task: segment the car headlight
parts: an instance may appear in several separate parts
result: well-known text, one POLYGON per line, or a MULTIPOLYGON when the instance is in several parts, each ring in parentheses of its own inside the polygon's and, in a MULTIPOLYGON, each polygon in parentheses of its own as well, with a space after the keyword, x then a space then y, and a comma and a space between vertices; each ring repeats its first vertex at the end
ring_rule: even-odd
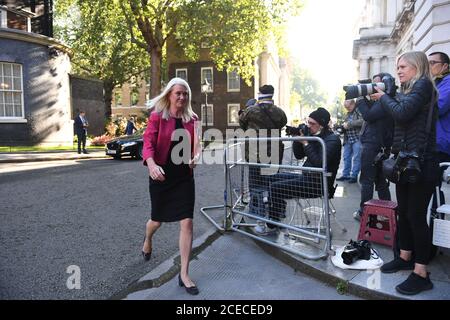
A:
POLYGON ((122 144, 121 148, 122 146, 122 150, 123 149, 127 147, 133 146, 137 144, 137 142, 129 142, 122 144))

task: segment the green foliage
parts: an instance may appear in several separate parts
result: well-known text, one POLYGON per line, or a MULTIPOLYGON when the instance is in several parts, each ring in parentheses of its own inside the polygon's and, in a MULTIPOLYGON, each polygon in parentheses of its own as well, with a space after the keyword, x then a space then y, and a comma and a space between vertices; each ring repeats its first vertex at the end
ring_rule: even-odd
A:
POLYGON ((346 281, 340 280, 337 284, 336 288, 337 292, 341 295, 343 295, 347 294, 349 290, 349 286, 348 281, 346 281))
POLYGON ((301 117, 304 117, 311 112, 319 107, 325 107, 326 101, 325 94, 321 91, 319 83, 311 76, 307 70, 302 69, 298 66, 295 66, 292 77, 291 104, 291 108, 295 109, 300 107, 301 111, 301 117))
MULTIPOLYGON (((231 70, 236 68, 241 77, 249 83, 251 78, 254 74, 254 61, 272 38, 280 43, 284 31, 283 26, 291 14, 298 14, 302 0, 274 0, 270 1, 252 0, 152 0, 147 1, 135 0, 130 0, 121 2, 121 7, 128 17, 129 29, 135 42, 154 56, 152 52, 163 52, 166 39, 171 35, 175 36, 188 59, 194 61, 198 60, 202 41, 210 44, 210 56, 219 70, 231 70)), ((160 83, 161 75, 157 75, 156 83, 160 83)))
POLYGON ((74 53, 72 60, 74 72, 81 75, 96 77, 110 84, 113 88, 126 82, 134 75, 136 75, 149 68, 149 61, 148 56, 144 50, 132 43, 125 17, 120 9, 119 0, 111 0, 107 1, 95 0, 86 1, 80 0, 55 0, 55 36, 60 39, 73 49, 74 53))
POLYGON ((300 1, 277 0, 273 1, 247 0, 236 1, 232 0, 212 0, 208 1, 188 1, 181 11, 175 14, 178 22, 176 26, 176 38, 181 45, 187 57, 193 61, 198 59, 201 43, 207 41, 210 45, 210 55, 219 70, 226 70, 230 71, 236 68, 241 77, 250 85, 250 80, 254 73, 254 61, 270 42, 275 42, 278 46, 282 47, 285 25, 290 14, 297 14, 301 5, 300 1))

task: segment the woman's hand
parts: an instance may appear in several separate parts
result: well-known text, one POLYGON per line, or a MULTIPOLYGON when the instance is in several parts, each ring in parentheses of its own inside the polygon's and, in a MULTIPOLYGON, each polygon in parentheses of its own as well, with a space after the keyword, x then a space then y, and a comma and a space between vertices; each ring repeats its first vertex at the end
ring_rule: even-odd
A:
POLYGON ((148 166, 149 170, 149 176, 154 180, 160 181, 164 181, 165 179, 165 173, 163 169, 159 166, 155 164, 148 166))
POLYGON ((384 94, 385 96, 385 92, 384 92, 379 88, 375 86, 375 91, 376 89, 377 93, 371 94, 370 97, 372 101, 376 101, 380 100, 380 99, 384 94))
POLYGON ((199 155, 196 155, 194 158, 189 161, 189 167, 192 169, 194 169, 196 166, 199 159, 199 155))

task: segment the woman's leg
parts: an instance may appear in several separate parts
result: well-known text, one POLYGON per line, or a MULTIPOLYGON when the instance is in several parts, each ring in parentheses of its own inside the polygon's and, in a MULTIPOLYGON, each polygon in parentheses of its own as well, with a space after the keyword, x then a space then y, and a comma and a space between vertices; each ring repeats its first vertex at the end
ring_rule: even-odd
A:
POLYGON ((191 218, 187 218, 180 221, 180 234, 179 241, 181 264, 181 268, 180 275, 183 282, 186 287, 191 287, 195 285, 189 277, 188 272, 189 274, 189 264, 192 247, 193 235, 193 221, 191 218))
POLYGON ((408 185, 400 184, 396 184, 396 193, 398 205, 398 226, 397 230, 399 237, 400 256, 403 260, 407 261, 411 260, 411 256, 413 248, 413 237, 411 228, 407 213, 409 209, 408 205, 409 205, 408 199, 410 198, 408 185))
POLYGON ((152 249, 152 239, 153 235, 160 226, 161 226, 161 222, 153 221, 149 219, 146 225, 146 233, 145 240, 144 242, 142 251, 146 253, 149 253, 152 249))
POLYGON ((428 205, 434 190, 433 184, 424 182, 414 184, 409 186, 408 220, 409 220, 414 240, 415 264, 414 272, 423 277, 427 277, 427 272, 426 267, 429 261, 431 246, 430 238, 431 240, 430 230, 427 224, 426 218, 428 205))

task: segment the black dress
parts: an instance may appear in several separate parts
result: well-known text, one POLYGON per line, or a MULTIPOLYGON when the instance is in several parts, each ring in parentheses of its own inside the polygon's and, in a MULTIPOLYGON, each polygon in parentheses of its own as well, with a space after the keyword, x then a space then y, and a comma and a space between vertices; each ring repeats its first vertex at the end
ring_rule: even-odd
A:
MULTIPOLYGON (((180 142, 182 138, 178 141, 172 141, 169 151, 168 159, 166 164, 161 166, 165 173, 165 181, 158 181, 154 180, 149 177, 149 187, 151 202, 151 220, 159 222, 170 222, 179 221, 186 218, 193 218, 193 214, 195 198, 195 186, 192 171, 187 164, 181 164, 177 165, 173 163, 171 157, 172 149, 180 142)), ((176 118, 176 129, 182 129, 182 119, 176 118)), ((180 156, 183 156, 181 151, 180 156)))

